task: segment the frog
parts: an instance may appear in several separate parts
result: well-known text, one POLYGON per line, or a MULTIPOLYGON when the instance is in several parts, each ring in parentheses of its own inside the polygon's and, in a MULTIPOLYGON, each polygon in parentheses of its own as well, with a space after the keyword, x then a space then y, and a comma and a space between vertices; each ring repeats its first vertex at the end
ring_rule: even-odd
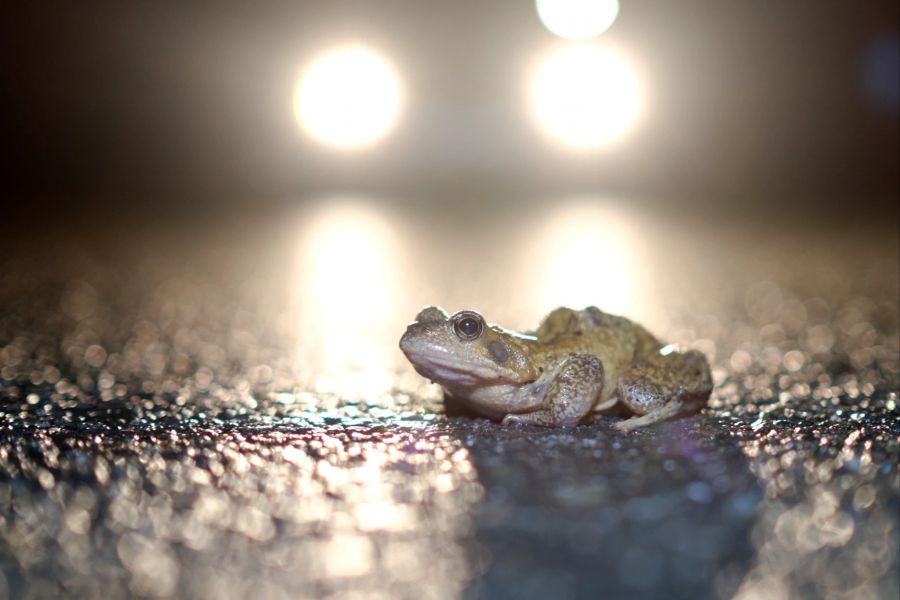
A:
POLYGON ((704 354, 696 350, 679 351, 674 345, 664 345, 643 326, 625 317, 607 313, 592 305, 580 310, 563 307, 551 311, 534 331, 519 333, 488 322, 475 310, 464 310, 451 314, 436 305, 423 308, 401 336, 400 349, 418 373, 443 387, 446 400, 458 402, 478 415, 499 421, 503 425, 514 425, 571 428, 601 415, 626 417, 612 423, 617 430, 628 432, 667 420, 697 414, 707 403, 713 388, 709 362, 704 354))

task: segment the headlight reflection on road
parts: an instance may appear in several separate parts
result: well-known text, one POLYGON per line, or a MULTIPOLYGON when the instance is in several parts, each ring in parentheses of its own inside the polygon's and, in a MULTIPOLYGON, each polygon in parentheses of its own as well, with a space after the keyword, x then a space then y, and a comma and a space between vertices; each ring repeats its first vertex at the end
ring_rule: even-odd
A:
POLYGON ((366 376, 358 384, 373 392, 381 383, 387 384, 390 357, 384 348, 395 346, 397 315, 392 314, 396 303, 401 272, 401 263, 389 226, 375 211, 354 203, 336 203, 314 215, 303 227, 297 286, 298 355, 301 360, 312 365, 327 378, 329 374, 343 374, 335 379, 346 382, 353 380, 347 374, 353 371, 366 376))

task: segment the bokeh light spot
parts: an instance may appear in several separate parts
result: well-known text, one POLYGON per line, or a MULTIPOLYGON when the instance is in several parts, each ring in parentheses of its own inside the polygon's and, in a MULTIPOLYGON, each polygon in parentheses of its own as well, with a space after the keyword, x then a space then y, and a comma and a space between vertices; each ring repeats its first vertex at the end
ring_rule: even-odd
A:
POLYGON ((601 146, 618 139, 633 126, 640 112, 641 102, 639 83, 632 67, 618 54, 607 48, 590 45, 566 46, 553 53, 539 65, 532 81, 531 94, 532 109, 538 122, 550 134, 567 145, 584 148, 601 146))
POLYGON ((559 37, 575 40, 583 40, 593 38, 604 32, 613 24, 619 13, 619 0, 536 0, 536 10, 541 21, 548 30, 559 37))
POLYGON ((314 62, 303 76, 295 91, 294 104, 295 114, 302 128, 314 137, 330 145, 349 148, 367 145, 383 137, 395 124, 401 105, 400 83, 390 66, 378 55, 365 48, 354 46, 332 51, 314 62))

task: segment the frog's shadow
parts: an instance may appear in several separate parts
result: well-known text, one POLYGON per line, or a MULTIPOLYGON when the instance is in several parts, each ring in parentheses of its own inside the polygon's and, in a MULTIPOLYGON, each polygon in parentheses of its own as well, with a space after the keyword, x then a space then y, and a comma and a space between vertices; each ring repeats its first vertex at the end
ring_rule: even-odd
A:
POLYGON ((473 410, 464 402, 444 391, 443 400, 443 413, 448 417, 465 417, 475 419, 484 417, 473 410))
MULTIPOLYGON (((718 426, 716 419, 703 414, 657 424, 628 434, 619 432, 611 425, 619 419, 601 415, 572 429, 485 426, 483 416, 470 423, 455 421, 448 429, 467 449, 475 478, 485 493, 472 512, 471 548, 474 556, 489 556, 473 572, 463 598, 572 598, 623 597, 710 598, 734 593, 752 566, 755 551, 750 537, 762 491, 743 453, 727 434, 711 435, 718 426)), ((472 415, 448 397, 445 409, 448 416, 472 415)))

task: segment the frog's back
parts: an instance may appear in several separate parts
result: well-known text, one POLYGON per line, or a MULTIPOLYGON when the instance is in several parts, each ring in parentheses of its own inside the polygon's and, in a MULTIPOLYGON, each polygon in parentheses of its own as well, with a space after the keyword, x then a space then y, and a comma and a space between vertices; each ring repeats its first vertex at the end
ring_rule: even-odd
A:
POLYGON ((543 321, 535 334, 543 347, 552 353, 585 352, 598 356, 603 360, 623 364, 629 364, 642 356, 657 352, 660 347, 659 341, 643 327, 624 317, 603 312, 596 307, 590 306, 582 310, 575 310, 563 307, 552 311, 543 321))
POLYGON ((599 401, 604 402, 614 394, 620 375, 647 356, 658 351, 660 344, 652 335, 639 325, 624 317, 608 314, 592 306, 578 311, 567 308, 559 308, 549 314, 535 333, 540 349, 538 362, 549 368, 569 354, 589 354, 598 358, 603 366, 604 382, 599 401))

